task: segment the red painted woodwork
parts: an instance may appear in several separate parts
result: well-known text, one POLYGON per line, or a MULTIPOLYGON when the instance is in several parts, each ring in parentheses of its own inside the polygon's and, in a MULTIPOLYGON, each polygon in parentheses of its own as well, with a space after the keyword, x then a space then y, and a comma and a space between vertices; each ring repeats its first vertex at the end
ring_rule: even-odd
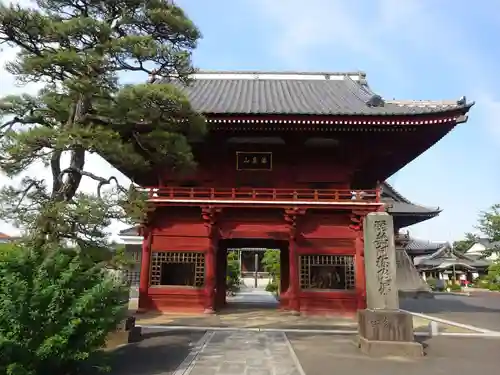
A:
POLYGON ((364 249, 363 232, 358 230, 358 235, 355 241, 355 253, 356 281, 356 289, 358 302, 357 307, 359 309, 366 309, 366 285, 365 274, 364 253, 364 249))
POLYGON ((153 310, 165 312, 180 312, 201 313, 205 311, 206 305, 206 291, 202 288, 176 287, 163 287, 155 286, 149 288, 149 302, 148 306, 149 310, 153 310))
POLYGON ((210 244, 210 240, 207 236, 203 237, 183 236, 174 237, 172 236, 163 236, 153 235, 152 248, 153 251, 199 251, 207 248, 210 244))
POLYGON ((148 308, 167 311, 211 312, 223 308, 226 303, 225 272, 227 265, 226 248, 219 243, 219 239, 246 238, 284 240, 288 241, 288 248, 282 250, 281 309, 311 313, 351 313, 364 306, 365 302, 362 233, 359 223, 363 214, 377 210, 379 206, 369 206, 363 212, 348 210, 343 207, 336 210, 321 211, 287 208, 240 209, 229 207, 215 211, 214 207, 204 207, 196 211, 184 211, 178 207, 162 208, 162 214, 156 221, 149 240, 153 251, 205 251, 206 280, 204 288, 151 286, 148 291, 148 308), (355 291, 300 291, 298 256, 303 255, 355 255, 356 287, 355 291), (185 298, 181 297, 184 290, 186 293, 185 298))
POLYGON ((372 202, 376 203, 380 202, 380 189, 359 190, 341 189, 306 189, 246 188, 211 188, 199 187, 193 188, 169 186, 169 187, 154 188, 152 187, 146 188, 150 201, 156 201, 167 200, 171 201, 180 200, 190 200, 203 202, 209 200, 232 201, 275 201, 328 202, 372 202))
POLYGON ((304 313, 317 314, 331 314, 333 313, 343 315, 354 315, 358 308, 358 301, 357 292, 343 291, 334 292, 312 291, 302 291, 300 294, 300 311, 304 313))
POLYGON ((352 313, 365 306, 366 293, 362 229, 362 219, 367 213, 384 209, 377 183, 395 172, 445 134, 454 126, 454 114, 436 114, 409 117, 399 116, 369 118, 357 116, 230 116, 223 118, 209 117, 212 127, 204 142, 193 144, 193 152, 198 164, 197 170, 189 175, 180 175, 167 170, 144 180, 159 181, 158 185, 146 188, 155 211, 149 219, 151 233, 143 246, 143 262, 141 272, 140 306, 161 311, 210 311, 223 308, 226 302, 225 276, 227 265, 226 249, 220 240, 245 239, 267 239, 288 241, 288 248, 281 248, 281 308, 310 313, 352 313), (202 251, 205 255, 205 284, 202 288, 160 286, 148 287, 150 251, 202 251), (299 259, 301 255, 352 255, 355 263, 355 291, 322 291, 300 290, 299 259), (235 155, 237 151, 272 152, 272 171, 237 171, 235 155), (241 138, 272 137, 274 143, 264 142, 241 142, 241 138), (328 147, 308 142, 316 137, 331 142, 328 147), (389 126, 395 122, 401 122, 389 130, 389 126), (368 127, 366 121, 377 121, 368 127), (365 190, 352 190, 359 185, 365 190), (385 129, 373 129, 383 125, 385 129))
POLYGON ((300 312, 299 286, 299 281, 298 258, 298 254, 295 239, 291 238, 289 244, 289 285, 288 289, 285 293, 288 301, 288 309, 296 312, 300 312))
POLYGON ((216 222, 218 211, 212 207, 202 207, 202 218, 207 229, 209 240, 209 245, 205 252, 205 313, 212 313, 215 311, 216 279, 216 254, 215 254, 219 238, 219 232, 217 229, 216 222))
POLYGON ((143 238, 141 260, 140 282, 139 289, 139 295, 138 308, 139 312, 144 312, 150 307, 149 298, 149 280, 150 268, 151 254, 150 252, 152 240, 152 234, 150 230, 143 230, 143 238))

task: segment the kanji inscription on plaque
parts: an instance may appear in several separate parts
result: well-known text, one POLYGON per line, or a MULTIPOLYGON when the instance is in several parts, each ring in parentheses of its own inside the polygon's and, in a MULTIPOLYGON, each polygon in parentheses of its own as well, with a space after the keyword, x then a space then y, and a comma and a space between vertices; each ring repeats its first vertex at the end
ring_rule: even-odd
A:
POLYGON ((240 152, 236 152, 236 169, 240 171, 272 171, 272 152, 242 152, 238 151, 240 152))

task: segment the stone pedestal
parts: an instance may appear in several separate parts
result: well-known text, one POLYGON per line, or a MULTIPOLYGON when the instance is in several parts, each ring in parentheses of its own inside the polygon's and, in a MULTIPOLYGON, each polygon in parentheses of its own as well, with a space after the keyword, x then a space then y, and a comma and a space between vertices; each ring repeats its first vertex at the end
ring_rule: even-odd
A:
POLYGON ((419 357, 423 356, 423 348, 421 344, 414 341, 413 324, 413 320, 410 314, 396 310, 378 310, 367 309, 358 311, 358 320, 359 338, 358 345, 362 352, 368 355, 377 357, 390 356, 419 357))
POLYGON ((118 325, 115 331, 109 334, 106 340, 106 348, 111 349, 130 343, 132 343, 140 341, 142 336, 141 328, 135 326, 135 317, 130 316, 118 325))
POLYGON ((364 220, 364 245, 367 303, 367 309, 358 311, 359 347, 363 353, 374 356, 402 356, 419 357, 423 355, 423 348, 421 344, 414 342, 413 324, 412 315, 399 311, 399 300, 396 279, 397 268, 392 217, 385 212, 369 213, 364 220))

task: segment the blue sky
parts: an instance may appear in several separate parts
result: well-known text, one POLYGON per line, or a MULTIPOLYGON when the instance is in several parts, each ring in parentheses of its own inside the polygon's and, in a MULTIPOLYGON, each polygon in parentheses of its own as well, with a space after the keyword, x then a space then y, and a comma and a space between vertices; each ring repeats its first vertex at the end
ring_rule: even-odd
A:
MULTIPOLYGON (((500 77, 496 70, 500 57, 500 48, 497 43, 500 32, 499 0, 482 0, 475 5, 449 0, 310 0, 305 2, 297 0, 177 0, 200 28, 204 37, 195 54, 195 63, 200 69, 229 70, 365 71, 371 88, 386 98, 409 99, 457 99, 463 95, 477 103, 471 112, 469 121, 459 126, 441 141, 390 179, 394 186, 410 200, 428 206, 438 206, 444 210, 439 217, 410 228, 410 233, 416 237, 434 240, 453 240, 461 237, 465 231, 473 231, 479 212, 500 201, 499 183, 500 135, 500 77)), ((14 88, 3 83, 0 94, 11 92, 14 88)), ((12 230, 8 225, 0 223, 0 231, 12 230)), ((0 176, 0 184, 9 182, 0 176)), ((4 53, 0 61, 8 59, 4 53)), ((133 77, 123 77, 131 82, 133 77)))

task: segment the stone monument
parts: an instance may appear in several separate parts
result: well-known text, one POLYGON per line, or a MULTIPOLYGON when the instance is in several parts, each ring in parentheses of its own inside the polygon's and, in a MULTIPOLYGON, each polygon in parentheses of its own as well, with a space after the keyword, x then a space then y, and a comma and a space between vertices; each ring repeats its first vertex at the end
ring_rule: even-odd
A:
POLYGON ((423 356, 423 348, 421 344, 414 341, 413 320, 411 315, 399 310, 398 288, 396 278, 397 271, 395 245, 392 217, 385 212, 369 213, 364 220, 364 246, 366 285, 367 309, 358 311, 359 347, 363 353, 374 356, 405 356, 418 357, 423 356))

